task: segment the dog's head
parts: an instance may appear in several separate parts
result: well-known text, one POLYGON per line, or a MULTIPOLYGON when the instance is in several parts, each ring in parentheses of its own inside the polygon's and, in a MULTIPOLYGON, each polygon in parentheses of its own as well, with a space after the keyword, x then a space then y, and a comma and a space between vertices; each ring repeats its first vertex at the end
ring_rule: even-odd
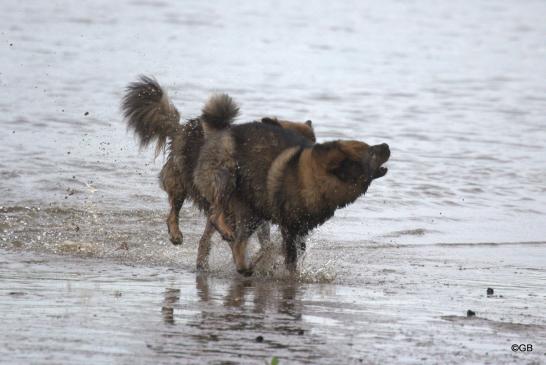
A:
POLYGON ((261 121, 262 123, 279 126, 285 129, 291 130, 301 135, 314 144, 316 141, 316 139, 314 131, 311 120, 307 120, 306 122, 296 122, 284 120, 280 120, 276 118, 263 117, 261 121))
POLYGON ((390 158, 390 149, 386 143, 370 146, 364 142, 348 140, 350 141, 335 141, 317 144, 313 147, 312 156, 317 165, 328 175, 332 175, 344 183, 356 188, 363 187, 363 193, 372 180, 383 176, 388 172, 387 168, 382 166, 390 158))

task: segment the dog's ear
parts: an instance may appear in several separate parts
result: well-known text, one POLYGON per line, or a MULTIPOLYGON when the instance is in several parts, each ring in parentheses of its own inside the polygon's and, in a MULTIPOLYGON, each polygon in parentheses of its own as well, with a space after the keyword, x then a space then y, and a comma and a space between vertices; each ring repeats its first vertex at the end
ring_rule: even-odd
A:
POLYGON ((329 142, 317 144, 313 147, 312 153, 313 159, 317 162, 319 166, 323 166, 325 170, 329 172, 334 170, 339 167, 341 163, 346 157, 344 153, 340 150, 338 141, 332 141, 334 142, 329 142))
POLYGON ((356 141, 332 141, 334 142, 329 142, 318 144, 313 147, 313 155, 315 159, 320 165, 324 166, 327 171, 330 172, 337 170, 343 163, 345 161, 359 162, 366 158, 368 151, 368 145, 362 142, 356 141))
POLYGON ((278 118, 263 117, 265 118, 262 118, 261 122, 266 124, 273 125, 280 127, 281 127, 281 125, 277 119, 278 118))
POLYGON ((361 161, 367 157, 369 153, 368 154, 369 145, 363 142, 358 141, 354 141, 348 140, 350 141, 339 141, 338 143, 340 150, 342 150, 347 157, 349 159, 353 161, 361 161))
POLYGON ((307 125, 312 128, 313 128, 312 121, 310 120, 308 120, 304 123, 307 125))

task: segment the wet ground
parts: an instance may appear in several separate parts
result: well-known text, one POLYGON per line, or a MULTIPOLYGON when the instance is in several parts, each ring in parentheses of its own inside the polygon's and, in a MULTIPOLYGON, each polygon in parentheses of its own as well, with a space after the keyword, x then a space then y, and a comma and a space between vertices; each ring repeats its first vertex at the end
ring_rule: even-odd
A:
POLYGON ((302 3, 284 1, 238 4, 226 1, 205 2, 97 1, 92 3, 21 1, 7 0, 0 4, 0 241, 2 325, 0 347, 2 361, 10 363, 149 363, 153 357, 163 363, 192 362, 262 362, 275 356, 288 363, 384 363, 539 362, 546 351, 544 326, 546 211, 546 44, 546 5, 543 1, 378 2, 302 3), (119 104, 125 86, 141 73, 153 75, 166 87, 184 118, 195 117, 211 91, 229 92, 241 105, 241 122, 270 115, 293 120, 313 120, 319 141, 354 138, 371 143, 389 142, 392 152, 388 175, 373 184, 365 197, 337 212, 335 217, 311 234, 298 278, 288 278, 275 251, 262 263, 253 279, 241 280, 234 271, 226 244, 215 238, 209 274, 195 274, 196 243, 204 226, 202 216, 188 204, 181 212, 184 247, 173 247, 168 241, 165 223, 167 201, 156 180, 164 158, 153 159, 153 151, 139 151, 120 117, 119 104), (533 353, 512 353, 511 342, 536 344, 533 353), (478 313, 474 319, 465 318, 468 308, 478 313), (495 288, 494 297, 486 297, 487 287, 495 288))
POLYGON ((544 321, 544 275, 545 245, 476 245, 420 246, 369 250, 361 271, 362 285, 307 284, 286 279, 225 277, 208 274, 197 275, 175 267, 137 265, 108 260, 70 258, 41 254, 4 252, 0 264, 0 310, 3 315, 0 354, 11 363, 118 363, 127 364, 166 363, 263 363, 277 357, 281 363, 329 364, 334 363, 405 363, 434 364, 439 363, 540 364, 546 355, 546 325, 544 321), (532 344, 533 352, 512 352, 512 344, 532 344), (467 318, 468 309, 477 314, 467 318), (487 288, 493 288, 493 295, 487 295, 487 288))

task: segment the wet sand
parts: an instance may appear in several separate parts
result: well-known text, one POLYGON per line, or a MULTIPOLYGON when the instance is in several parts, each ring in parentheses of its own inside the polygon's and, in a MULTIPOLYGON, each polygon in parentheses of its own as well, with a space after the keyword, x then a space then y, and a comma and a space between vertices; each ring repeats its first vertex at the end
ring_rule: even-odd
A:
POLYGON ((0 311, 2 318, 0 353, 3 363, 74 364, 118 363, 122 364, 229 363, 264 363, 276 355, 282 364, 383 363, 430 364, 439 363, 540 364, 546 356, 546 327, 544 313, 546 299, 544 262, 546 243, 498 245, 425 245, 369 248, 362 262, 361 285, 307 284, 283 278, 263 277, 244 279, 234 275, 198 274, 172 266, 130 265, 115 259, 82 258, 8 250, 1 250, 0 275, 0 311), (514 344, 533 344, 533 352, 511 352, 514 344), (473 310, 477 316, 467 319, 467 310, 473 310), (487 288, 494 288, 494 294, 487 296, 487 288))

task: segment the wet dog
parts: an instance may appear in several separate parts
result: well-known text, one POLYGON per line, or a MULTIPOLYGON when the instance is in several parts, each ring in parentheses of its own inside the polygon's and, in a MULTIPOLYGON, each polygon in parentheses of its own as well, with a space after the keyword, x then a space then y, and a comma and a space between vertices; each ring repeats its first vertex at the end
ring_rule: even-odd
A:
MULTIPOLYGON (((168 232, 171 242, 176 245, 183 244, 183 235, 179 227, 179 212, 185 200, 191 200, 199 209, 207 214, 210 208, 210 204, 195 187, 193 181, 194 170, 204 141, 202 116, 180 124, 180 114, 166 93, 155 79, 149 77, 141 76, 138 81, 129 84, 122 102, 122 110, 129 129, 132 129, 139 139, 141 148, 156 143, 156 156, 162 151, 168 150, 168 156, 160 174, 161 187, 167 192, 171 209, 167 219, 168 232)), ((263 118, 262 122, 269 126, 280 129, 292 129, 311 141, 316 140, 311 121, 300 123, 270 118, 263 118)), ((215 230, 209 218, 204 232, 200 240, 198 258, 198 267, 205 268, 210 247, 210 239, 215 230)), ((238 108, 233 109, 216 110, 217 114, 207 117, 232 122, 238 113, 238 108)), ((269 238, 269 224, 260 225, 257 233, 260 243, 268 242, 269 238)))
MULTIPOLYGON (((340 140, 314 144, 292 130, 283 129, 264 123, 252 123, 232 125, 229 119, 203 118, 203 127, 205 139, 194 173, 195 186, 206 200, 230 216, 235 232, 231 248, 237 270, 244 275, 251 275, 253 263, 247 266, 245 255, 248 239, 260 224, 267 220, 279 225, 282 232, 286 267, 293 272, 296 268, 298 252, 305 249, 304 239, 308 232, 331 218, 336 210, 353 202, 366 192, 372 181, 385 175, 388 170, 382 166, 391 156, 388 144, 370 146, 364 142, 340 140)), ((217 95, 212 97, 203 109, 203 115, 214 114, 219 110, 229 110, 236 107, 227 95, 217 95)))

